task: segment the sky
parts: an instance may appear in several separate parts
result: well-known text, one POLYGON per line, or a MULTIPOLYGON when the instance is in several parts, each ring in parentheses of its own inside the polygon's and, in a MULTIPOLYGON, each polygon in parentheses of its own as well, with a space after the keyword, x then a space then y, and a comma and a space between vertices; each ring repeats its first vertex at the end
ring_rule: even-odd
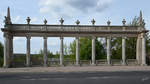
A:
MULTIPOLYGON (((94 18, 96 21, 96 25, 106 25, 106 23, 109 19, 111 21, 111 25, 122 25, 122 20, 126 18, 127 23, 131 22, 135 16, 139 16, 140 11, 141 9, 143 13, 143 17, 146 23, 146 29, 150 30, 150 0, 0 0, 0 28, 4 27, 3 19, 4 21, 4 16, 6 16, 6 14, 8 6, 10 7, 10 10, 12 23, 22 24, 26 24, 26 18, 29 16, 31 19, 31 24, 43 24, 43 20, 47 18, 48 24, 60 24, 59 21, 61 17, 65 20, 64 24, 75 24, 76 19, 80 20, 80 25, 85 24, 90 25, 91 23, 90 21, 94 18)), ((26 53, 26 38, 24 37, 14 37, 14 43, 13 41, 14 47, 14 53, 26 53)), ((33 37, 35 38, 31 38, 31 53, 38 53, 42 48, 43 50, 43 38, 33 37)), ((55 53, 59 51, 60 45, 60 38, 56 37, 49 37, 48 40, 48 48, 51 52, 55 53)), ((76 38, 69 38, 65 37, 64 39, 64 43, 68 46, 76 38)), ((3 34, 0 30, 0 42, 4 43, 3 36, 3 34)))

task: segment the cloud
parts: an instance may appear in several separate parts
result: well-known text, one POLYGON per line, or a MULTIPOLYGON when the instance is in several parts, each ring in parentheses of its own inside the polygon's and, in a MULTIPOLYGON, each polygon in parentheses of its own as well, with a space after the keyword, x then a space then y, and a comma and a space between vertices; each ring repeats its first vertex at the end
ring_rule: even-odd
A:
POLYGON ((78 10, 82 11, 83 12, 90 12, 94 10, 96 12, 101 12, 102 10, 106 10, 104 9, 106 8, 111 4, 111 0, 85 0, 87 1, 83 0, 69 0, 68 3, 69 5, 77 9, 78 10))
POLYGON ((82 14, 86 14, 84 13, 89 14, 98 12, 102 12, 108 8, 112 2, 112 0, 40 0, 39 3, 40 9, 40 13, 49 13, 54 17, 69 17, 76 16, 82 14))

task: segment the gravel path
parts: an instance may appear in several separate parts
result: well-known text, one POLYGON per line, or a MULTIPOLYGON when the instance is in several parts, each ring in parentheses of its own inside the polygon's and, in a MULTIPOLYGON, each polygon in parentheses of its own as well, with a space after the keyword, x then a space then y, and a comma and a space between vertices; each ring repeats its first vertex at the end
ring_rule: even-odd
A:
POLYGON ((150 66, 89 66, 81 67, 73 66, 69 66, 67 67, 32 67, 16 68, 0 68, 0 73, 9 72, 87 72, 106 71, 110 72, 121 71, 150 71, 150 66))

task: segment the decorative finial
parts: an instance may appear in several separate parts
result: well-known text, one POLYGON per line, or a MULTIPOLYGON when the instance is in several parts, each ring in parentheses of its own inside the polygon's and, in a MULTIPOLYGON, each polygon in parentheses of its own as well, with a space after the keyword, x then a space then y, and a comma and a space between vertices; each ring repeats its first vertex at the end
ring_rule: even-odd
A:
POLYGON ((95 25, 95 21, 96 22, 93 18, 91 21, 92 25, 95 25))
POLYGON ((126 21, 124 18, 122 22, 125 27, 126 21))
POLYGON ((4 19, 5 24, 11 24, 11 23, 10 10, 8 6, 7 11, 7 16, 5 16, 5 21, 4 19))
POLYGON ((143 21, 142 12, 140 9, 139 21, 139 25, 142 26, 143 21))
POLYGON ((110 23, 111 23, 109 19, 107 22, 108 27, 109 25, 110 27, 110 23))
POLYGON ((44 22, 45 26, 47 24, 47 20, 45 18, 44 22))
POLYGON ((80 23, 80 21, 78 20, 75 22, 78 26, 80 23))
POLYGON ((10 8, 8 6, 7 11, 7 18, 10 18, 10 8))
POLYGON ((64 22, 63 18, 62 17, 59 21, 61 24, 62 26, 64 22))
POLYGON ((30 24, 31 19, 29 18, 31 17, 27 17, 26 21, 27 19, 27 24, 30 24))

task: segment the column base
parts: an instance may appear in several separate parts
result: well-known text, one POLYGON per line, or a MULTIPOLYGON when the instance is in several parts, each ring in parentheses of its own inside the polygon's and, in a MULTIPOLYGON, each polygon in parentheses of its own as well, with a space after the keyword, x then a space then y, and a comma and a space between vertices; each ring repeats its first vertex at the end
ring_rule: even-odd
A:
POLYGON ((96 66, 96 64, 91 64, 91 66, 96 66))
POLYGON ((2 67, 4 68, 9 68, 9 66, 7 65, 5 66, 2 67))
POLYGON ((106 66, 112 66, 112 64, 106 64, 106 66))
POLYGON ((65 67, 63 63, 62 65, 58 65, 61 67, 65 67))
POLYGON ((75 64, 75 66, 79 67, 81 65, 79 64, 75 64))
POLYGON ((47 64, 44 64, 43 67, 48 67, 47 64))
POLYGON ((147 66, 147 64, 141 64, 141 66, 147 66))
POLYGON ((26 67, 31 67, 31 65, 26 65, 26 67))
POLYGON ((124 66, 127 66, 127 63, 123 63, 120 65, 124 66))

